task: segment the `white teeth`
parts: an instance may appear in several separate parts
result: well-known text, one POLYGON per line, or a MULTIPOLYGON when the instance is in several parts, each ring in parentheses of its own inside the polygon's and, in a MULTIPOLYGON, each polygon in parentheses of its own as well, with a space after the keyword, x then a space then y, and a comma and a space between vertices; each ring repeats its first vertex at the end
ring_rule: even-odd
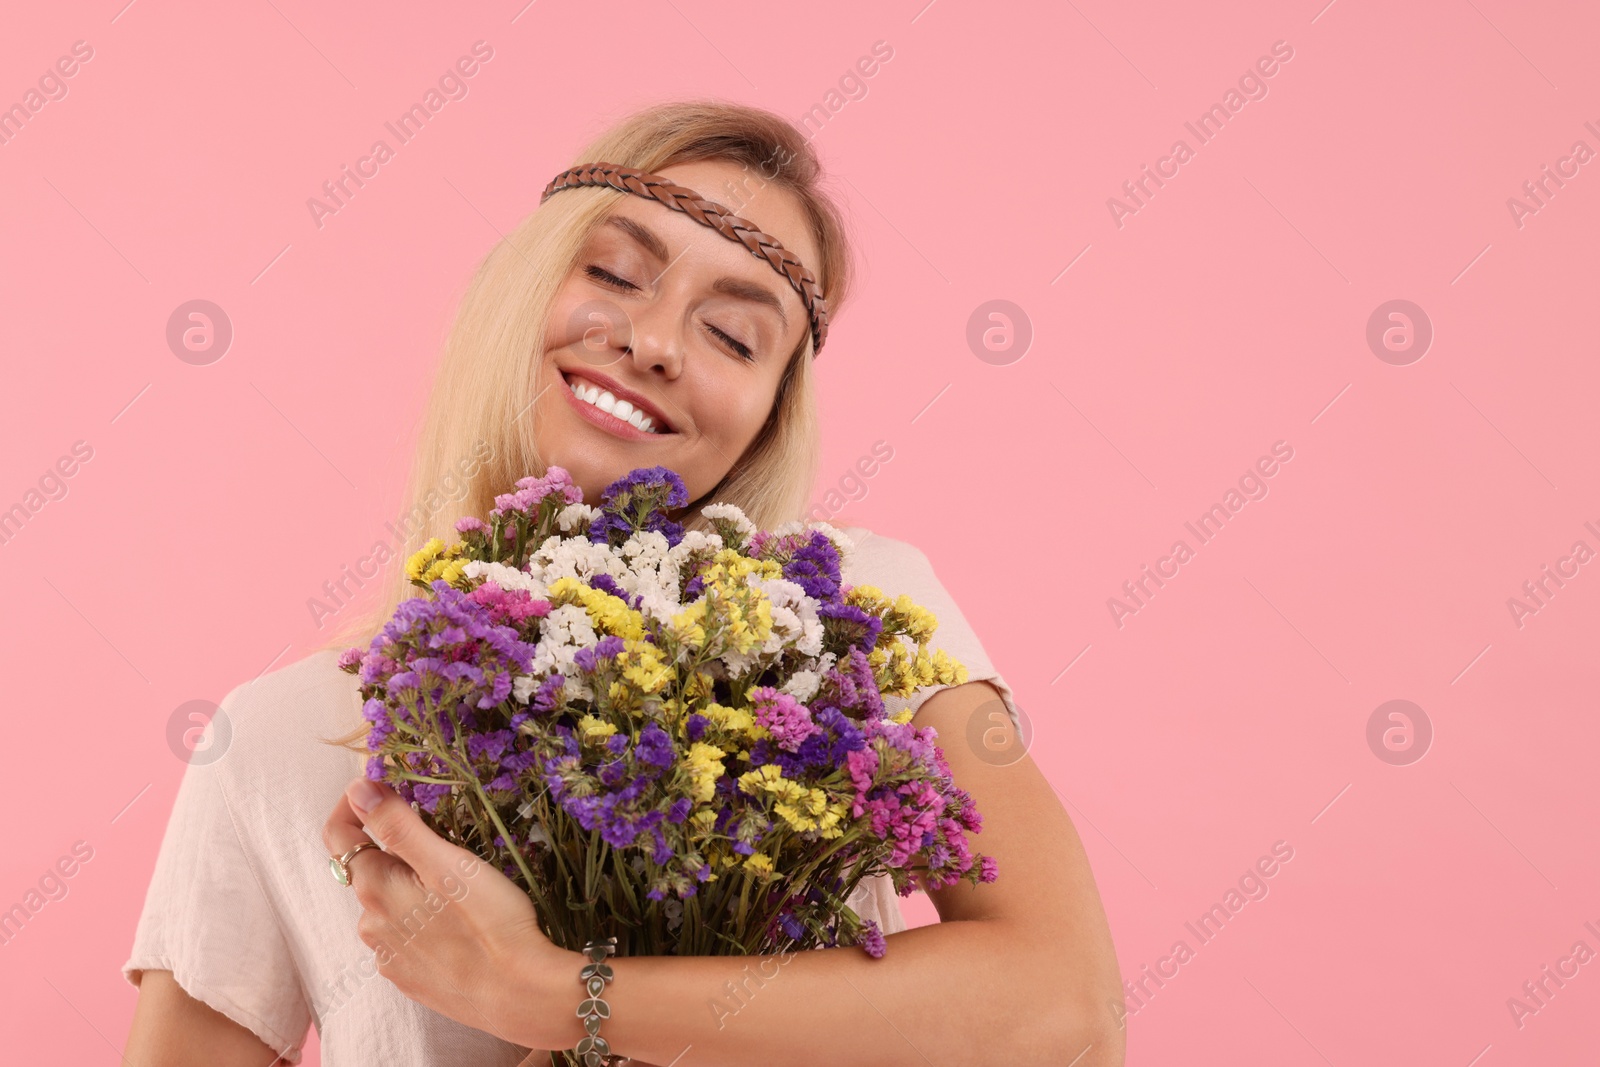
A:
POLYGON ((569 381, 568 385, 574 395, 588 403, 610 413, 644 432, 657 433, 653 419, 627 401, 619 400, 611 393, 596 386, 569 381))

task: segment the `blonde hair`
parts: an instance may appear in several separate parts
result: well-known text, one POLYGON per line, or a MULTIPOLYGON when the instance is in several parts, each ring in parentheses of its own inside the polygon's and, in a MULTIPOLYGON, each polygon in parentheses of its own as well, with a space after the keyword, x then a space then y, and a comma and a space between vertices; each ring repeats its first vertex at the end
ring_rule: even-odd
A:
MULTIPOLYGON (((409 474, 399 544, 376 578, 378 596, 350 602, 322 650, 368 644, 403 600, 421 593, 404 578, 404 561, 433 536, 452 543, 455 520, 467 514, 486 518, 495 495, 509 491, 517 477, 544 474, 546 464, 536 450, 533 399, 545 388, 544 332, 550 309, 587 239, 624 194, 604 188, 574 188, 552 196, 482 258, 462 299, 439 361, 409 474)), ((809 266, 826 296, 833 321, 849 295, 853 267, 842 215, 823 190, 821 167, 805 136, 791 122, 763 109, 704 99, 655 105, 626 116, 586 146, 568 165, 603 161, 653 172, 677 164, 719 159, 758 171, 757 180, 790 191, 801 203, 821 258, 809 266)), ((763 529, 801 517, 813 483, 818 449, 818 428, 812 377, 810 330, 788 360, 768 421, 721 481, 678 516, 687 528, 708 528, 699 508, 714 501, 735 504, 763 529)), ((363 726, 336 744, 364 734, 363 726)))

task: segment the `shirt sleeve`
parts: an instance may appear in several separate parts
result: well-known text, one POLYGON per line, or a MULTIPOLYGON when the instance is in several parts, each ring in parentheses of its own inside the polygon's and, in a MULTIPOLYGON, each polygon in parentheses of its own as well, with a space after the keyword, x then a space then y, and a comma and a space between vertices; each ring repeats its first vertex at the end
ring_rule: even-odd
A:
MULTIPOLYGON (((936 574, 928 557, 912 544, 852 527, 849 531, 855 543, 855 562, 847 576, 857 583, 874 585, 891 597, 904 594, 937 617, 937 626, 928 647, 942 650, 967 668, 969 682, 988 681, 999 694, 1003 709, 1024 742, 1028 741, 1012 689, 993 665, 983 645, 936 574)), ((935 685, 920 689, 908 700, 889 698, 885 702, 892 714, 908 706, 915 712, 925 701, 945 686, 935 685)))
MULTIPOLYGON (((301 990, 298 968, 271 900, 263 890, 237 828, 226 788, 225 769, 241 753, 231 750, 218 761, 188 763, 163 838, 127 962, 122 967, 123 976, 137 987, 145 970, 167 970, 189 995, 249 1029, 289 1064, 298 1064, 311 1015, 301 990)), ((223 701, 224 712, 231 712, 236 691, 223 701)))

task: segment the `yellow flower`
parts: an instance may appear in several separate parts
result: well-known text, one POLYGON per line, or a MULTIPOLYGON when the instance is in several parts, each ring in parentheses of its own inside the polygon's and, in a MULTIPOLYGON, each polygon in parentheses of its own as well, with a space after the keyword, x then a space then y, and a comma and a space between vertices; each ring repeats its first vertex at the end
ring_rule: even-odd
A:
POLYGON ((433 537, 419 551, 408 558, 405 569, 408 578, 414 581, 427 583, 442 578, 453 585, 462 577, 468 560, 459 558, 466 549, 459 542, 446 548, 440 539, 433 537))
POLYGON ((672 679, 673 669, 662 660, 658 649, 650 643, 642 640, 628 639, 625 643, 624 653, 619 657, 624 678, 643 692, 651 694, 659 692, 672 679))
POLYGON ((774 862, 766 854, 757 852, 751 854, 745 858, 743 865, 746 869, 759 875, 768 876, 775 874, 774 862))
POLYGON ((767 794, 775 799, 774 812, 796 831, 832 829, 839 820, 835 817, 824 820, 819 819, 828 809, 827 794, 820 789, 808 788, 784 777, 776 765, 766 764, 739 777, 738 784, 749 795, 767 794))
POLYGON ((882 590, 872 585, 861 584, 853 587, 845 596, 846 602, 867 611, 876 613, 881 612, 889 606, 888 600, 882 590))
MULTIPOLYGON (((727 754, 725 750, 703 742, 693 742, 685 760, 691 779, 690 796, 695 803, 707 803, 713 798, 716 781, 721 777, 725 770, 722 760, 727 754)), ((713 821, 716 815, 712 812, 713 821)))
POLYGON ((693 710, 699 701, 710 697, 714 691, 715 679, 709 671, 698 670, 683 679, 681 686, 682 699, 686 709, 693 710))
POLYGON ((421 580, 422 576, 429 566, 444 549, 444 542, 438 538, 432 538, 420 549, 408 559, 406 566, 406 573, 408 578, 414 580, 421 580))
POLYGON ((710 720, 715 726, 739 736, 748 736, 756 726, 754 718, 748 710, 730 707, 713 702, 707 705, 700 713, 710 720))
POLYGON ((896 598, 893 612, 904 620, 906 634, 921 645, 930 637, 937 627, 937 619, 932 613, 916 604, 909 596, 902 594, 896 598))
POLYGON ((602 590, 596 589, 571 577, 563 577, 550 584, 546 597, 554 604, 582 603, 597 632, 637 640, 644 636, 643 616, 619 598, 602 590))
POLYGON ((745 584, 744 579, 753 574, 763 579, 782 578, 782 566, 775 561, 754 559, 743 555, 733 549, 725 548, 718 551, 713 557, 712 562, 703 573, 704 583, 724 585, 745 584))
POLYGON ((703 623, 707 612, 707 604, 700 599, 672 617, 673 638, 679 643, 693 650, 704 648, 707 637, 703 623))
POLYGON ((578 720, 583 739, 603 739, 617 733, 617 728, 614 724, 601 720, 593 715, 585 715, 578 720))

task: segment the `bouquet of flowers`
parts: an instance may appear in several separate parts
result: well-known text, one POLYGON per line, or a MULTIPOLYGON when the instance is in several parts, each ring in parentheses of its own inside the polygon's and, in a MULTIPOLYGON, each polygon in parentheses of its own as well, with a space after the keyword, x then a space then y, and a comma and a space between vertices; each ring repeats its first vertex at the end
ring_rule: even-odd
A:
POLYGON ((982 828, 970 794, 955 786, 933 729, 912 727, 910 710, 888 715, 884 696, 910 697, 919 686, 965 682, 965 667, 927 646, 937 620, 907 597, 840 583, 848 538, 828 525, 792 523, 763 533, 732 505, 713 504, 702 512, 715 531, 686 531, 666 515, 688 501, 683 482, 667 468, 636 469, 610 485, 593 507, 563 469, 552 466, 542 478, 521 478, 486 517, 459 519, 455 545, 433 539, 406 563, 408 578, 426 593, 403 603, 367 649, 347 649, 338 665, 359 677, 367 723, 368 778, 389 782, 439 834, 492 862, 531 896, 548 937, 566 949, 615 935, 619 954, 743 955, 847 944, 882 957, 884 933, 845 904, 860 879, 887 872, 897 892, 995 880, 995 860, 971 852, 966 834, 982 828))

